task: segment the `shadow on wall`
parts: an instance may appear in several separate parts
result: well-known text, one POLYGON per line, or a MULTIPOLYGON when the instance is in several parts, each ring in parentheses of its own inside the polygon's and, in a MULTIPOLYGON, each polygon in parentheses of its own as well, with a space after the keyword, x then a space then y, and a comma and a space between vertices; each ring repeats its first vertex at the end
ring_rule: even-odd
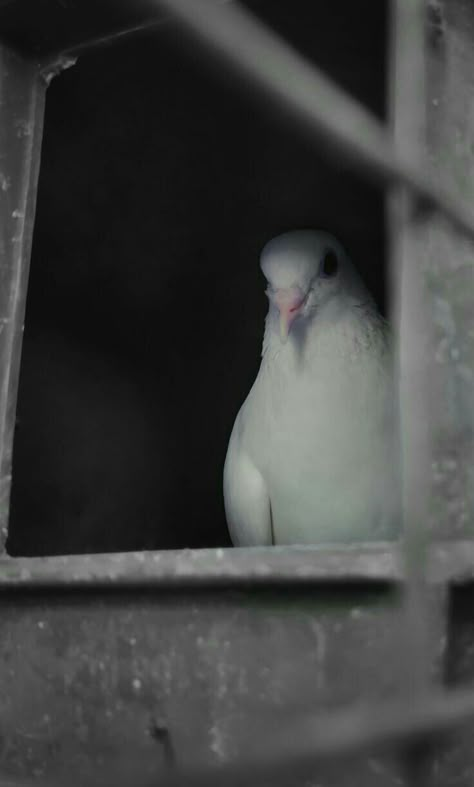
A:
MULTIPOLYGON (((232 423, 258 369, 266 303, 258 263, 259 250, 271 236, 296 227, 321 227, 341 238, 379 301, 383 300, 383 206, 381 196, 317 152, 289 123, 283 123, 245 86, 234 82, 221 65, 209 60, 170 23, 156 35, 144 35, 80 59, 76 66, 55 79, 49 89, 18 407, 9 549, 13 555, 228 545, 220 478, 232 423)), ((376 13, 368 0, 366 14, 341 2, 317 7, 310 1, 295 3, 249 3, 323 64, 340 83, 381 115, 383 111, 384 48, 382 3, 376 13)))

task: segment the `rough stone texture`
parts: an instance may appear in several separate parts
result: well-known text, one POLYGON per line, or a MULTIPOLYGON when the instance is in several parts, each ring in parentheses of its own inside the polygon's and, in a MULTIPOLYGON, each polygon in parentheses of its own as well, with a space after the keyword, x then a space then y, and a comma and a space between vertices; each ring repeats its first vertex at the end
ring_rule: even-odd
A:
MULTIPOLYGON (((198 766, 204 774, 198 784, 207 784, 205 768, 211 765, 245 765, 245 759, 271 749, 278 738, 278 754, 291 754, 300 741, 291 737, 312 714, 399 696, 406 680, 405 663, 399 658, 404 622, 398 607, 401 573, 396 551, 372 545, 366 548, 229 550, 22 560, 5 559, 0 562, 2 645, 0 652, 0 728, 1 741, 0 776, 18 783, 60 784, 72 772, 79 784, 151 784, 158 773, 162 783, 188 784, 175 779, 178 766, 192 775, 198 766)), ((259 775, 258 784, 319 785, 398 785, 403 774, 394 758, 379 753, 340 760, 290 775, 280 765, 277 773, 259 775)), ((432 558, 430 602, 434 647, 427 669, 439 678, 446 645, 444 594, 445 581, 465 574, 466 544, 439 547, 432 558)))
MULTIPOLYGON (((117 773, 134 763, 135 780, 159 773, 170 758, 184 768, 199 763, 239 762, 259 740, 268 747, 272 728, 309 712, 393 696, 402 679, 391 657, 398 620, 391 593, 378 584, 340 588, 324 584, 307 591, 189 593, 106 593, 4 595, 1 603, 2 635, 0 682, 1 775, 5 778, 30 778, 59 779, 71 773, 87 782, 117 767, 117 773), (167 749, 159 733, 163 726, 169 731, 167 749)), ((376 757, 350 768, 346 778, 329 774, 324 784, 351 784, 356 772, 361 784, 380 784, 380 770, 392 773, 388 763, 376 757)))

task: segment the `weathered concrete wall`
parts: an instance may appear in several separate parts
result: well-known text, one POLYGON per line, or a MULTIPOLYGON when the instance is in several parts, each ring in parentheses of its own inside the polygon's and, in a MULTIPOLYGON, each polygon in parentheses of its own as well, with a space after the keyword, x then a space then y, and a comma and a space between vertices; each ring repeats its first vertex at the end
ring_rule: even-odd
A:
MULTIPOLYGON (((270 762, 277 737, 279 762, 291 756, 300 741, 294 738, 306 718, 327 710, 399 696, 406 677, 399 657, 402 626, 397 604, 401 570, 395 549, 372 546, 367 549, 313 550, 227 550, 40 560, 3 560, 0 567, 2 638, 0 653, 0 777, 58 785, 72 772, 81 784, 147 784, 147 778, 173 779, 182 770, 221 764, 239 765, 263 752, 270 762)), ((364 755, 292 776, 280 766, 270 777, 270 784, 376 785, 397 783, 401 769, 390 757, 364 755)), ((444 583, 466 573, 465 550, 454 551, 438 550, 431 563, 432 592, 431 601, 436 647, 427 666, 439 676, 446 645, 444 583)))
MULTIPOLYGON (((150 592, 61 594, 47 593, 1 598, 2 644, 0 655, 0 691, 1 777, 60 780, 73 774, 85 784, 110 773, 129 772, 131 784, 161 772, 171 757, 177 767, 242 761, 252 751, 271 746, 271 731, 316 711, 393 695, 401 678, 393 661, 395 616, 388 593, 378 585, 340 588, 322 585, 306 591, 175 593, 150 592), (160 740, 159 729, 168 730, 168 744, 160 740)), ((365 760, 356 770, 361 784, 379 784, 377 769, 389 767, 375 758, 375 765, 365 760)), ((345 778, 335 780, 338 785, 355 784, 353 767, 345 778)))

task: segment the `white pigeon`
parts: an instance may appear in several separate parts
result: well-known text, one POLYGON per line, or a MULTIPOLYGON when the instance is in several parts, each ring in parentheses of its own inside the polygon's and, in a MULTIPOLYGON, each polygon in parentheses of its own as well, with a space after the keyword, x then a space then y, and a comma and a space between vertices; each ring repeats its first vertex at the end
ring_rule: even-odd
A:
POLYGON ((227 521, 233 545, 310 544, 392 539, 398 537, 397 484, 392 360, 388 327, 340 243, 323 231, 304 230, 288 232, 273 239, 263 249, 260 265, 268 283, 269 310, 266 318, 261 365, 255 382, 237 417, 230 439, 224 469, 224 496, 227 521))

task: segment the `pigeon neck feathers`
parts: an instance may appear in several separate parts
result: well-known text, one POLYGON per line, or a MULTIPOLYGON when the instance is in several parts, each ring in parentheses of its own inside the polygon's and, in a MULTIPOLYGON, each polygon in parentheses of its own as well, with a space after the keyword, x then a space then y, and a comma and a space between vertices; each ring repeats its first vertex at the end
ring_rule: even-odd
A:
POLYGON ((286 343, 282 343, 279 333, 278 313, 271 306, 266 318, 262 352, 262 363, 291 365, 294 360, 303 366, 311 366, 321 358, 338 359, 344 362, 360 359, 365 350, 369 352, 378 344, 379 352, 388 342, 388 325, 379 312, 369 293, 365 291, 365 297, 361 292, 361 297, 342 296, 328 302, 306 320, 295 321, 286 343))

